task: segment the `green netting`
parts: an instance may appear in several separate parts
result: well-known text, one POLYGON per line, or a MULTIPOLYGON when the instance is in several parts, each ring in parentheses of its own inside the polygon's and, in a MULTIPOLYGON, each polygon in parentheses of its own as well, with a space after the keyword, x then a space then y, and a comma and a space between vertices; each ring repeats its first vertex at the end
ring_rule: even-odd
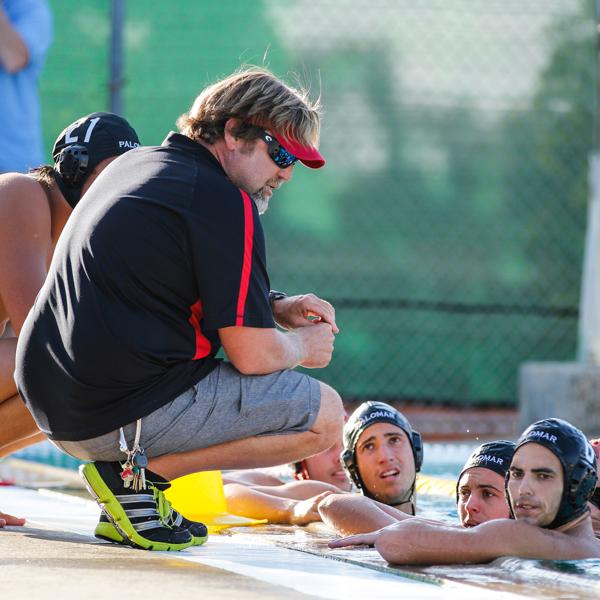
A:
MULTIPOLYGON (((272 287, 293 293, 313 291, 336 304, 341 331, 331 366, 315 374, 349 398, 395 398, 469 404, 514 403, 518 367, 525 360, 568 360, 574 358, 587 197, 587 159, 593 144, 596 77, 593 0, 408 0, 188 1, 126 0, 124 113, 138 130, 143 143, 158 144, 203 86, 244 63, 266 64, 293 83, 295 74, 322 97, 325 109, 321 142, 328 166, 319 173, 296 167, 293 182, 277 193, 265 218, 272 287)), ((41 82, 48 149, 59 128, 82 113, 108 108, 109 0, 76 4, 66 0, 53 0, 57 37, 41 82)))

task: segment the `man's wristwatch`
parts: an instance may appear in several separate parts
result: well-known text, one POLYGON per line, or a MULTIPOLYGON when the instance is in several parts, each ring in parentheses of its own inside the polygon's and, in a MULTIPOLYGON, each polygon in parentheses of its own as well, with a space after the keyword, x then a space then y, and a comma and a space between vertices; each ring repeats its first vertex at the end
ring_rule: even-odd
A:
POLYGON ((271 305, 274 301, 275 301, 283 299, 289 297, 286 293, 278 291, 273 290, 269 290, 269 301, 271 305))

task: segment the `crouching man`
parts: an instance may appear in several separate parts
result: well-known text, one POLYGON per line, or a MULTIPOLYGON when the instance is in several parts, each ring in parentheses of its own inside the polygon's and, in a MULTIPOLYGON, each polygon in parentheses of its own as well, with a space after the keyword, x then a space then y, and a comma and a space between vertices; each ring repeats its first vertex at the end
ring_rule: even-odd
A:
POLYGON ((39 428, 63 451, 89 462, 80 469, 87 487, 105 511, 97 535, 152 550, 178 550, 206 541, 206 528, 170 511, 162 496, 171 479, 202 470, 254 468, 295 461, 330 447, 340 435, 344 417, 340 397, 331 387, 293 368, 323 368, 330 362, 337 329, 334 306, 312 294, 287 297, 269 289, 264 233, 259 219, 277 189, 291 180, 295 163, 318 169, 326 163, 318 150, 320 119, 318 104, 310 101, 305 90, 294 90, 265 69, 247 67, 205 88, 178 122, 180 133, 170 133, 162 145, 130 151, 110 165, 89 191, 60 237, 48 275, 24 324, 17 345, 15 381, 39 428), (226 362, 215 357, 222 346, 227 356, 226 362))

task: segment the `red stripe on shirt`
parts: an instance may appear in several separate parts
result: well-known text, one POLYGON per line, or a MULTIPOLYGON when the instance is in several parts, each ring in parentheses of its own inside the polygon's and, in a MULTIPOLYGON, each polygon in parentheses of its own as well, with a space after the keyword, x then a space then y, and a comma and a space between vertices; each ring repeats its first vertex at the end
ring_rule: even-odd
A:
POLYGON ((252 200, 245 192, 240 190, 243 199, 244 209, 244 244, 243 261, 239 291, 236 314, 236 326, 243 326, 245 305, 247 297, 249 286, 252 264, 254 225, 254 221, 252 207, 252 200))
POLYGON ((203 311, 201 301, 199 300, 190 307, 191 314, 188 320, 194 329, 195 337, 195 352, 193 358, 195 360, 203 358, 209 355, 211 350, 211 345, 209 340, 204 335, 201 329, 200 322, 203 316, 203 311))

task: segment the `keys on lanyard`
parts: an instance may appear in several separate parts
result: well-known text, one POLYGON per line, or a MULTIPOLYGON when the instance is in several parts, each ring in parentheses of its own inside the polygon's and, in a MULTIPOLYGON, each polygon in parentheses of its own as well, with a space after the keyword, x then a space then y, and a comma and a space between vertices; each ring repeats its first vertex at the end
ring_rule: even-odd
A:
POLYGON ((131 488, 133 491, 138 492, 146 489, 146 483, 145 470, 148 464, 148 459, 143 449, 139 448, 127 452, 128 456, 126 461, 122 465, 121 477, 125 488, 131 488))
POLYGON ((143 450, 139 445, 141 430, 141 419, 138 419, 136 427, 135 441, 132 449, 129 450, 124 434, 123 427, 120 431, 120 450, 127 455, 127 459, 122 465, 121 477, 125 488, 130 488, 135 492, 139 492, 146 489, 146 483, 145 470, 148 464, 148 459, 143 450))
POLYGON ((124 488, 129 488, 132 483, 134 475, 133 469, 133 465, 128 460, 121 465, 123 469, 121 473, 121 477, 123 481, 124 488))
POLYGON ((133 470, 134 474, 133 479, 133 489, 138 492, 146 489, 146 485, 145 470, 148 464, 148 459, 141 447, 133 459, 134 463, 133 470))

